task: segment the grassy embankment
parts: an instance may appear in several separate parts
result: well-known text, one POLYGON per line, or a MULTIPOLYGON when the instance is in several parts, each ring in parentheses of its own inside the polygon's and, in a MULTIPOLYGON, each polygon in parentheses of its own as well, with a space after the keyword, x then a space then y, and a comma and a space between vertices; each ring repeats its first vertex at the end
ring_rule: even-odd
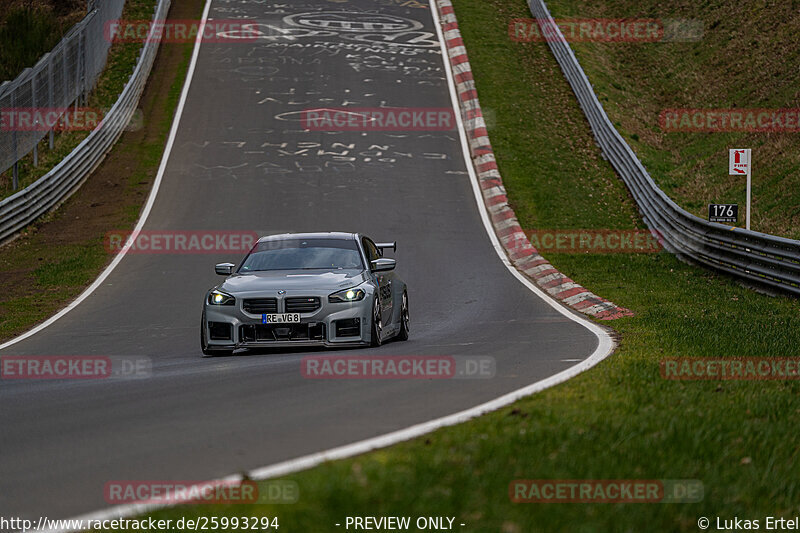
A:
MULTIPOLYGON (((102 244, 107 231, 132 228, 155 177, 183 84, 194 43, 162 44, 140 105, 142 116, 141 128, 127 132, 81 189, 63 205, 27 228, 23 235, 0 249, 0 294, 0 342, 25 331, 56 313, 93 281, 112 258, 102 244)), ((112 47, 108 65, 92 97, 93 105, 111 105, 123 87, 135 63, 139 44, 120 44, 112 47)), ((128 19, 150 19, 156 0, 128 0, 122 17, 128 19)), ((58 149, 48 153, 52 163, 67 153, 86 134, 59 134, 58 149)), ((198 18, 202 10, 202 2, 194 1, 172 6, 180 19, 198 18)))
MULTIPOLYGON (((293 505, 179 507, 154 513, 161 518, 218 515, 280 516, 281 531, 340 531, 345 515, 447 515, 467 524, 461 531, 502 531, 507 533, 541 531, 696 531, 699 516, 762 518, 767 514, 793 516, 798 512, 800 464, 795 436, 800 419, 800 385, 791 381, 752 382, 670 381, 660 378, 659 361, 666 357, 796 356, 800 342, 800 306, 796 300, 766 297, 743 288, 729 278, 685 265, 666 253, 629 255, 616 254, 552 255, 548 257, 557 267, 593 291, 636 312, 636 316, 611 323, 623 338, 615 355, 579 377, 472 422, 434 432, 426 437, 348 460, 336 461, 290 477, 300 485, 300 501, 293 505), (700 479, 706 488, 703 502, 687 504, 513 504, 508 497, 509 482, 516 479, 700 479)), ((524 228, 641 228, 634 204, 612 169, 601 157, 574 97, 545 43, 513 43, 506 31, 511 18, 530 16, 523 0, 457 0, 455 7, 475 74, 481 103, 497 117, 490 134, 509 195, 524 228)), ((771 77, 753 79, 754 90, 774 102, 785 88, 771 77)), ((693 55, 694 43, 676 44, 652 54, 693 55)), ((727 24, 735 25, 748 14, 728 1, 733 17, 727 24)), ((784 62, 785 76, 797 75, 791 62, 784 62)), ((684 3, 680 13, 691 16, 693 3, 684 3)), ((598 62, 588 68, 592 77, 604 66, 598 62)), ((695 59, 715 64, 714 54, 695 59)), ((681 162, 675 177, 692 166, 681 162)), ((721 150, 728 140, 710 139, 721 150)), ((556 12, 574 3, 560 0, 556 12)), ((663 175, 673 173, 662 164, 663 175)))
MULTIPOLYGON (((54 47, 66 31, 85 14, 85 2, 81 2, 82 9, 71 17, 60 19, 50 10, 45 8, 31 9, 20 8, 11 13, 0 34, 0 50, 5 50, 0 57, 0 61, 8 72, 8 79, 13 79, 24 68, 33 66, 40 57, 54 47), (42 45, 34 46, 34 41, 42 45), (22 32, 19 25, 26 29, 22 32)), ((38 166, 34 166, 32 152, 21 159, 18 168, 18 189, 13 191, 13 174, 11 168, 0 174, 0 199, 7 197, 27 186, 46 174, 87 137, 90 132, 78 130, 55 132, 53 149, 49 149, 49 136, 45 136, 38 144, 38 166)), ((110 48, 106 66, 88 100, 86 107, 93 109, 108 110, 116 101, 134 68, 142 43, 114 43, 110 48)), ((150 20, 156 0, 127 0, 122 15, 122 20, 150 20)), ((136 121, 142 117, 135 115, 129 127, 133 128, 142 126, 136 121)))
POLYGON ((702 218, 707 217, 707 203, 738 203, 740 207, 740 226, 744 228, 745 179, 728 175, 728 148, 752 148, 754 160, 752 230, 800 239, 800 137, 796 123, 794 133, 692 133, 663 131, 658 115, 665 109, 758 109, 797 108, 800 101, 800 71, 796 67, 800 58, 800 11, 798 2, 743 3, 727 0, 664 3, 657 0, 631 2, 624 0, 552 0, 548 5, 554 17, 687 19, 699 21, 704 28, 702 38, 694 42, 652 43, 574 43, 573 47, 608 114, 659 185, 680 205, 702 218))

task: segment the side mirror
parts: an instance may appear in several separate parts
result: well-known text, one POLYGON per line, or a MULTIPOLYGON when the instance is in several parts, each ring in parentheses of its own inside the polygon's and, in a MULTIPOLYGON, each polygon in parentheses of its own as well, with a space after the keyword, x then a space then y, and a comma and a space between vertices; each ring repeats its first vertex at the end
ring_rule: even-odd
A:
POLYGON ((371 270, 374 272, 390 271, 395 269, 396 265, 396 260, 388 258, 380 258, 371 261, 371 270))
POLYGON ((216 265, 215 266, 215 273, 219 275, 227 275, 225 276, 231 275, 235 266, 233 263, 221 263, 216 265))

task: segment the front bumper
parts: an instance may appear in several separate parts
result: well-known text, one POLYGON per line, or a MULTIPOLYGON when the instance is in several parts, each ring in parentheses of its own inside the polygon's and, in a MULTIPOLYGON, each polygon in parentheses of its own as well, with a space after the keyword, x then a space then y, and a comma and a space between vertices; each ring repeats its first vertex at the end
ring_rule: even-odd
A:
POLYGON ((285 313, 284 302, 286 298, 301 297, 318 297, 322 305, 314 312, 300 313, 302 321, 298 324, 286 324, 266 325, 262 323, 262 315, 249 313, 244 310, 243 303, 245 299, 266 297, 259 294, 237 295, 235 304, 230 306, 211 305, 205 302, 205 314, 206 318, 204 335, 209 349, 225 350, 248 348, 305 346, 324 346, 329 347, 362 345, 371 343, 371 322, 372 298, 369 294, 360 302, 336 303, 329 303, 327 299, 328 293, 319 294, 309 291, 287 293, 278 299, 278 313, 285 313))

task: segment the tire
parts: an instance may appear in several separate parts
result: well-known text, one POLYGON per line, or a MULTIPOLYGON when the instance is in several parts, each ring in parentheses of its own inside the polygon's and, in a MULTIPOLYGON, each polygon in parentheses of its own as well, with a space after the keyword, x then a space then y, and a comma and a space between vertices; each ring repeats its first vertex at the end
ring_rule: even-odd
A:
POLYGON ((381 335, 383 330, 380 310, 380 306, 377 295, 373 302, 373 306, 371 330, 371 347, 379 347, 382 343, 381 335))
POLYGON ((401 310, 400 323, 400 330, 396 336, 397 339, 401 341, 406 341, 409 337, 409 310, 407 293, 404 291, 402 298, 401 310))

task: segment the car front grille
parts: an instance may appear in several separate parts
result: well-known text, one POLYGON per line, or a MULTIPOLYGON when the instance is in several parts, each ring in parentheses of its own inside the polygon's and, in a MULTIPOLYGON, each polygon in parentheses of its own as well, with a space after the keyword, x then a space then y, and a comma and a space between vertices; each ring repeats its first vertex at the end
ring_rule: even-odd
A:
POLYGON ((277 298, 261 298, 259 299, 247 299, 243 300, 243 310, 248 313, 253 314, 278 313, 277 298))
POLYGON ((320 298, 316 297, 292 297, 290 298, 286 298, 285 303, 285 309, 287 313, 308 313, 313 312, 319 309, 321 305, 320 298))
POLYGON ((240 340, 245 343, 252 342, 260 342, 325 340, 325 323, 299 324, 288 324, 277 325, 269 324, 251 324, 239 326, 240 340))

